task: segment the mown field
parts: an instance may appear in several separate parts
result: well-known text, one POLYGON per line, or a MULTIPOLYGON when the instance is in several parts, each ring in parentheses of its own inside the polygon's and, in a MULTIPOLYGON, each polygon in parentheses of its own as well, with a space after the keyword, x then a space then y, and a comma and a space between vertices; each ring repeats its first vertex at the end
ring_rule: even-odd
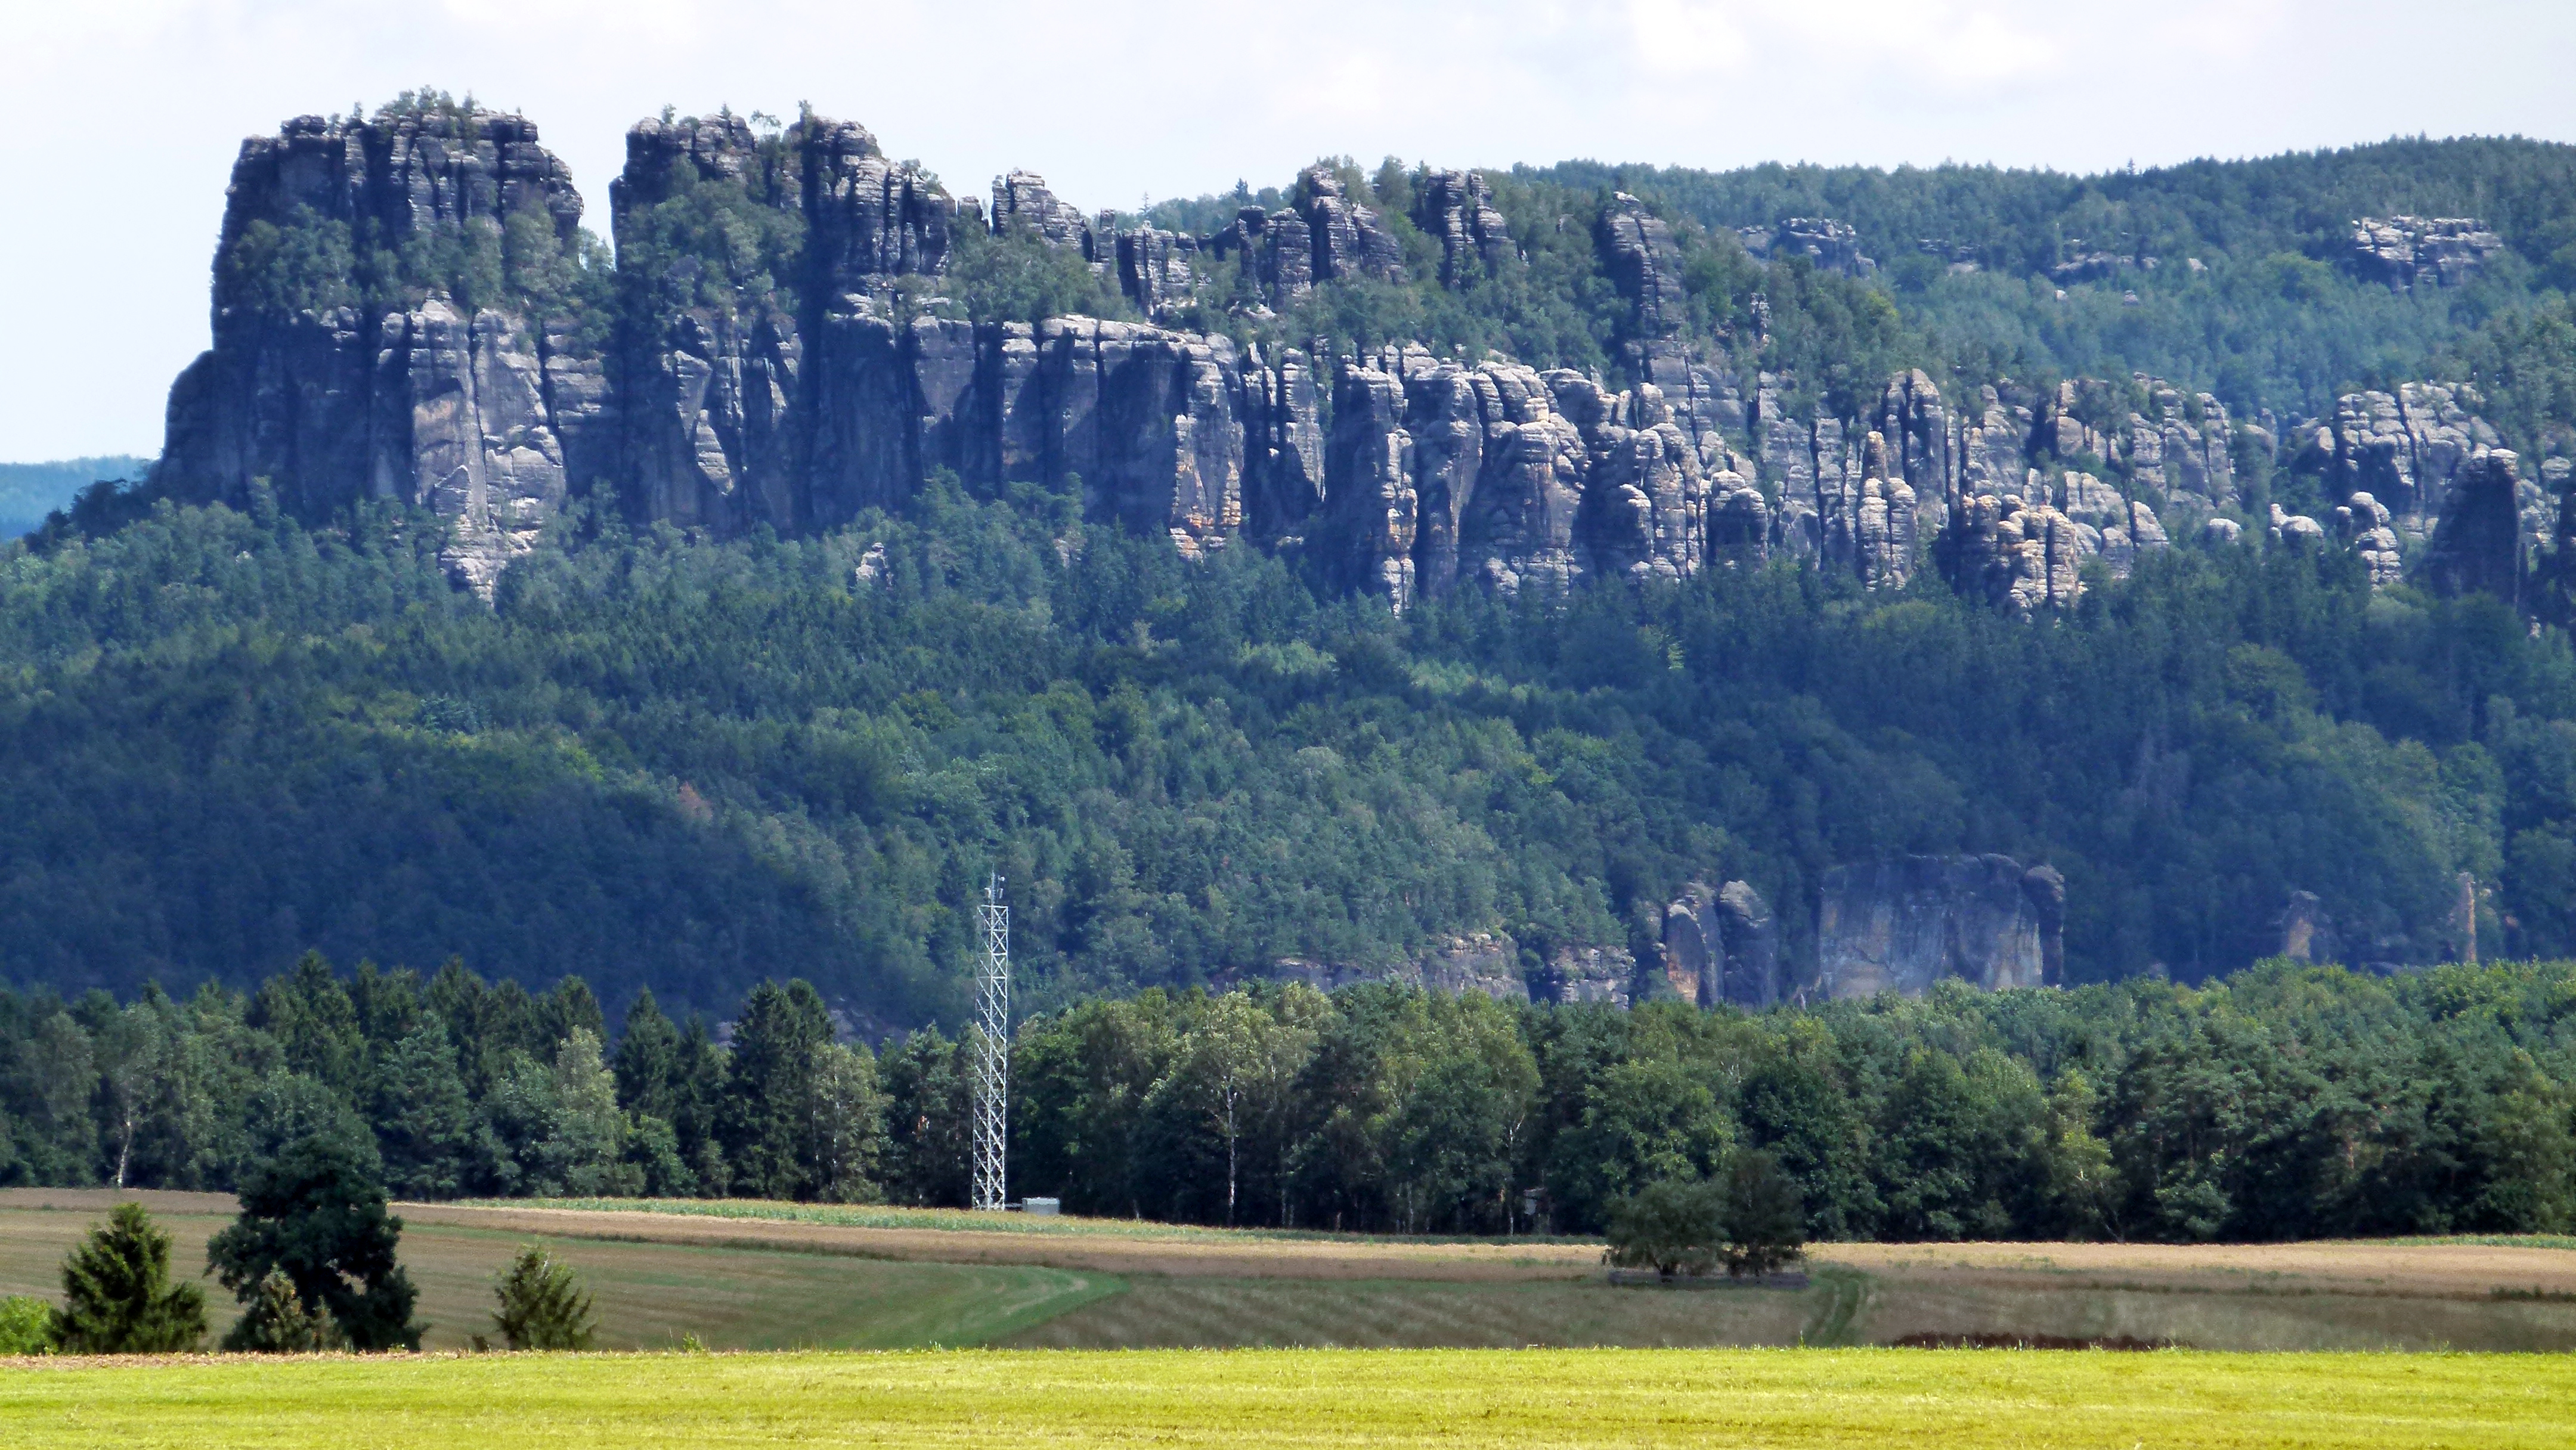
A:
MULTIPOLYGON (((603 1348, 668 1349, 690 1334, 715 1349, 892 1348, 977 1345, 1064 1348, 1869 1346, 1925 1337, 2016 1336, 2165 1343, 2211 1350, 2576 1350, 2576 1245, 2565 1239, 2197 1246, 2095 1244, 1817 1245, 1805 1288, 1623 1288, 1602 1282, 1596 1244, 1227 1235, 1219 1230, 748 1203, 684 1206, 404 1205, 403 1257, 420 1289, 427 1348, 460 1348, 490 1327, 491 1278, 521 1242, 544 1240, 575 1265, 598 1300, 603 1348)), ((0 1190, 0 1293, 57 1294, 60 1258, 117 1195, 98 1191, 0 1190)), ((229 1201, 213 1195, 140 1194, 173 1235, 183 1271, 202 1265, 204 1240, 228 1220, 229 1201)), ((231 1301, 214 1290, 217 1333, 230 1322, 231 1301)))
POLYGON ((2215 1355, 1874 1350, 1704 1351, 1333 1351, 506 1356, 50 1364, 0 1373, 0 1439, 13 1447, 166 1446, 339 1450, 379 1444, 510 1447, 777 1444, 1314 1447, 1369 1445, 1624 1447, 1688 1445, 2142 1447, 2547 1447, 2562 1450, 2576 1434, 2576 1359, 2560 1356, 2215 1355))

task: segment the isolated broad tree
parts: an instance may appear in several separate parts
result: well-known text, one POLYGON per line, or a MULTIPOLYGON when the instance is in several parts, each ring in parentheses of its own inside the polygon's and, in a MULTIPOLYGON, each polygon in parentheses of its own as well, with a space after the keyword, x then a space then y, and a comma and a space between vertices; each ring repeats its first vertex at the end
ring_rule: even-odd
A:
POLYGON ((1731 1155, 1720 1183, 1722 1233, 1718 1254, 1731 1276, 1761 1276, 1775 1271, 1800 1257, 1806 1239, 1804 1214, 1794 1183, 1782 1172, 1772 1155, 1755 1150, 1740 1150, 1731 1155))
POLYGON ((1605 1261, 1619 1268, 1650 1268, 1663 1278, 1705 1274, 1718 1261, 1725 1241, 1724 1196, 1719 1184, 1698 1178, 1663 1178, 1610 1205, 1605 1261))
POLYGON ((209 1241, 209 1264, 225 1287, 248 1304, 271 1271, 284 1271, 305 1303, 325 1308, 351 1348, 360 1350, 417 1349, 423 1327, 412 1318, 417 1292, 396 1257, 402 1221, 389 1213, 372 1144, 328 1130, 290 1143, 277 1157, 254 1168, 243 1180, 240 1218, 209 1241))

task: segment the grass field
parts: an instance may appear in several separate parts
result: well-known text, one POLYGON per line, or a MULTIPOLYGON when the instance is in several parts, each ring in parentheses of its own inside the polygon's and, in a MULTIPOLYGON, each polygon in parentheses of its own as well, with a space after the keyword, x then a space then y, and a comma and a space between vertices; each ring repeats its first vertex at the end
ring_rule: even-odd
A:
MULTIPOLYGON (((717 1204, 690 1211, 404 1204, 403 1257, 420 1291, 429 1348, 455 1348, 490 1327, 491 1278, 522 1241, 544 1240, 575 1265, 598 1300, 604 1348, 669 1348, 691 1333, 716 1349, 853 1348, 984 1345, 1069 1348, 1870 1345, 1917 1336, 2015 1335, 2167 1342, 2214 1350, 2576 1350, 2576 1251, 2529 1241, 2184 1246, 2095 1244, 1819 1245, 1806 1290, 1618 1288, 1600 1281, 1597 1245, 1232 1236, 1206 1228, 1162 1238, 1135 1224, 1097 1233, 919 1227, 894 1210, 888 1227, 764 1211, 793 1205, 717 1204)), ((57 1294, 60 1258, 118 1196, 104 1191, 0 1190, 0 1293, 57 1294)), ((230 1202, 216 1195, 138 1194, 173 1233, 183 1269, 203 1264, 203 1241, 229 1218, 230 1202)), ((216 1332, 230 1321, 231 1301, 216 1290, 216 1332)))
POLYGON ((0 1439, 13 1447, 264 1447, 327 1450, 379 1445, 696 1447, 720 1445, 1334 1447, 1369 1445, 1513 1446, 2122 1447, 2443 1447, 2562 1450, 2576 1435, 2576 1359, 2557 1357, 2215 1355, 1872 1350, 1869 1351, 1340 1351, 557 1356, 48 1364, 0 1373, 0 1439))

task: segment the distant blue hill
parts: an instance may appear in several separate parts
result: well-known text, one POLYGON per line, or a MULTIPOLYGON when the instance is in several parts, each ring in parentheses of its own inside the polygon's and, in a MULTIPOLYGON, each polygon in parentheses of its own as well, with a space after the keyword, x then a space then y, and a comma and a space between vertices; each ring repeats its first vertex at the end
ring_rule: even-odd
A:
POLYGON ((94 481, 106 479, 127 480, 140 479, 154 461, 149 458, 118 455, 38 462, 0 464, 0 540, 18 537, 39 528, 48 512, 67 506, 77 492, 94 481))

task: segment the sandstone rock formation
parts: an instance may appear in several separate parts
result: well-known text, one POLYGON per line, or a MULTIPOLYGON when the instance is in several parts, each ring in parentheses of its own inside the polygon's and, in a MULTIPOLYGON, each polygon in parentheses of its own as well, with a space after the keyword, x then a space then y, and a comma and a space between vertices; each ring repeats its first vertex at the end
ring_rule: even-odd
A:
POLYGON ((1667 336, 1677 330, 1688 306, 1688 293, 1680 274, 1680 254, 1668 223, 1651 212, 1637 197, 1617 192, 1600 216, 1598 240, 1611 277, 1635 308, 1636 331, 1647 336, 1667 336))
POLYGON ((1757 891, 1743 881, 1730 881, 1719 889, 1695 882, 1667 908, 1664 929, 1664 964, 1667 981, 1677 996, 1706 1008, 1725 1004, 1756 1011, 1775 1005, 1787 994, 1782 980, 1775 926, 1770 910, 1757 891))
POLYGON ((2368 492, 2356 492, 2334 512, 2338 534, 2364 563, 2374 588, 2399 581, 2403 577, 2404 567, 2397 535, 2390 526, 2391 514, 2368 492))
POLYGON ((1440 595, 1471 579, 1511 592, 1532 584, 1558 588, 1599 573, 1677 578, 1696 571, 1704 560, 1708 485, 1695 450, 1652 385, 1614 394, 1581 373, 1488 361, 1469 367, 1416 346, 1345 361, 1336 390, 1333 433, 1325 458, 1325 513, 1305 531, 1308 547, 1338 561, 1346 579, 1404 606, 1418 591, 1440 595))
MULTIPOLYGON (((428 507, 448 520, 450 570, 485 592, 571 494, 604 487, 638 516, 716 535, 821 529, 906 502, 934 470, 976 486, 1079 484, 1084 510, 1203 554, 1237 538, 1298 551, 1399 608, 1460 586, 1558 588, 1601 575, 1666 579, 1789 556, 1877 588, 1903 587, 1927 555, 1968 595, 2023 613, 2074 605, 2086 557, 2121 576, 2176 527, 2216 540, 2235 501, 2235 450, 2277 436, 2161 379, 2071 380, 2041 395, 2003 380, 1947 400, 1924 372, 1897 373, 1851 418, 1830 417, 1795 379, 1740 380, 1715 340, 1695 330, 1674 227, 1633 195, 1609 198, 1590 239, 1626 310, 1608 343, 1626 382, 1396 344, 1353 358, 1198 334, 1171 324, 1215 304, 1267 318, 1320 284, 1405 275, 1395 230, 1334 167, 1309 168, 1277 209, 1249 207, 1205 237, 1086 216, 1026 170, 995 179, 987 203, 956 201, 915 164, 892 162, 864 127, 812 116, 773 131, 732 116, 640 122, 612 187, 621 297, 610 326, 555 291, 468 281, 415 260, 493 244, 574 246, 581 201, 525 120, 427 104, 369 120, 304 118, 245 146, 235 177, 216 286, 216 346, 174 386, 161 482, 180 497, 244 500, 258 478, 298 515, 325 518, 367 499, 428 507), (1153 322, 1058 316, 1037 324, 970 322, 937 286, 963 235, 1021 230, 1076 254, 1153 322), (359 247, 415 258, 398 278, 279 259, 354 257, 359 247), (687 217, 712 206, 749 248, 707 250, 687 217), (1213 263, 1243 266, 1241 290, 1222 300, 1199 295, 1213 263)), ((2264 539, 2290 548, 2345 542, 2384 584, 2418 551, 2434 586, 2503 589, 2562 533, 2560 499, 2537 482, 2475 473, 2498 441, 2468 387, 2414 384, 2342 398, 2333 419, 2297 425, 2302 469, 2324 462, 2330 519, 2276 516, 2264 539), (2431 550, 2454 498, 2477 506, 2431 550), (2504 515, 2519 529, 2513 549, 2487 536, 2504 515)), ((1525 265, 1490 183, 1475 171, 1424 172, 1407 202, 1453 287, 1525 265)), ((1849 227, 1792 219, 1756 240, 1836 266, 1861 266, 1849 227)))
POLYGON ((2502 440, 2473 410, 2482 403, 2475 391, 2465 386, 2409 383, 2392 393, 2369 391, 2341 396, 2329 428, 2332 460, 2327 478, 2328 494, 2339 501, 2355 491, 2366 492, 2391 515, 2390 526, 2416 541, 2428 537, 2453 479, 2478 450, 2498 446, 2502 440))
POLYGON ((1492 188, 1480 172, 1430 171, 1422 183, 1414 220, 1423 232, 1439 240, 1442 247, 1441 282, 1450 288, 1464 285, 1471 276, 1500 277, 1518 253, 1503 216, 1494 206, 1492 188))
POLYGON ((1688 316, 1688 292, 1681 279, 1682 256, 1669 225, 1633 196, 1618 192, 1603 211, 1594 236, 1605 266, 1630 310, 1619 352, 1631 376, 1659 391, 1671 419, 1698 454, 1702 473, 1751 473, 1751 467, 1732 453, 1730 439, 1744 431, 1747 415, 1740 385, 1725 363, 1681 339, 1688 316))
MULTIPOLYGON (((1924 497, 1907 481, 1883 434, 1872 430, 1853 440, 1837 419, 1800 420, 1787 415, 1775 386, 1757 392, 1755 413, 1764 476, 1774 482, 1777 498, 1773 545, 1780 551, 1856 577, 1871 586, 1900 587, 1912 576, 1924 497)), ((1934 518, 1943 517, 1942 493, 1933 493, 1934 518)))
POLYGON ((2298 961, 2328 963, 2341 961, 2341 945, 2330 918, 2316 894, 2298 889, 2290 894, 2278 922, 2280 934, 2279 955, 2298 961))
POLYGON ((2279 504, 2275 503, 2269 507, 2268 539, 2272 545, 2297 550, 2310 550, 2322 547, 2328 535, 2323 526, 2313 517, 2287 514, 2279 504))
POLYGON ((1281 309, 1311 290, 1315 279, 1311 233, 1304 219, 1289 209, 1266 213, 1256 206, 1242 209, 1234 222, 1206 239, 1205 250, 1219 260, 1239 258, 1272 309, 1281 309))
POLYGON ((2415 575, 2427 587, 2448 597, 2481 590, 2519 607, 2526 568, 2518 496, 2518 455, 2500 448, 2480 451, 2453 478, 2439 521, 2415 575))
POLYGON ((1944 567, 1954 587, 1965 595, 2025 616, 2041 611, 2070 609, 2082 596, 2081 562, 2092 550, 2075 523, 2049 504, 2027 504, 2018 496, 1978 495, 1965 499, 1943 545, 1944 567))
POLYGON ((2366 281, 2382 282, 2394 290, 2406 290, 2420 282, 2441 286, 2461 285, 2505 245, 2499 236, 2482 221, 2468 218, 2422 218, 2402 215, 2388 218, 2365 218, 2354 221, 2349 262, 2356 275, 2366 281))
POLYGON ((1299 211, 1311 237, 1313 281, 1322 282, 1340 278, 1373 278, 1389 281, 1401 280, 1404 271, 1401 246, 1372 209, 1353 200, 1332 169, 1318 165, 1301 172, 1295 189, 1299 211))
POLYGON ((213 344, 173 384, 159 484, 179 496, 244 504, 260 479, 290 511, 322 518, 369 500, 424 506, 451 529, 441 557, 459 580, 487 592, 508 560, 529 547, 566 492, 566 441, 598 401, 581 381, 596 359, 558 354, 561 338, 506 297, 461 300, 446 286, 422 285, 388 299, 356 273, 357 255, 498 245, 507 226, 535 242, 570 248, 582 209, 565 169, 523 118, 455 107, 428 107, 347 120, 305 116, 286 123, 277 137, 246 140, 234 168, 219 245, 213 300, 213 344))
POLYGON ((2027 869, 2006 856, 1911 857, 1876 864, 1835 867, 1823 877, 1818 920, 1818 961, 1821 990, 1835 999, 1865 997, 1889 991, 1917 997, 1941 979, 1956 978, 1988 990, 2053 984, 2061 972, 2064 885, 2055 870, 2042 866, 2027 869))
POLYGON ((1015 169, 992 181, 991 228, 997 233, 1017 228, 1027 229, 1052 245, 1078 250, 1088 258, 1094 255, 1095 245, 1090 222, 1079 209, 1057 198, 1038 173, 1015 169))
POLYGON ((1747 250, 1767 260, 1796 255, 1807 257, 1820 269, 1855 277, 1866 277, 1875 273, 1878 263, 1861 253, 1856 229, 1832 218, 1786 218, 1772 227, 1738 229, 1747 250))

